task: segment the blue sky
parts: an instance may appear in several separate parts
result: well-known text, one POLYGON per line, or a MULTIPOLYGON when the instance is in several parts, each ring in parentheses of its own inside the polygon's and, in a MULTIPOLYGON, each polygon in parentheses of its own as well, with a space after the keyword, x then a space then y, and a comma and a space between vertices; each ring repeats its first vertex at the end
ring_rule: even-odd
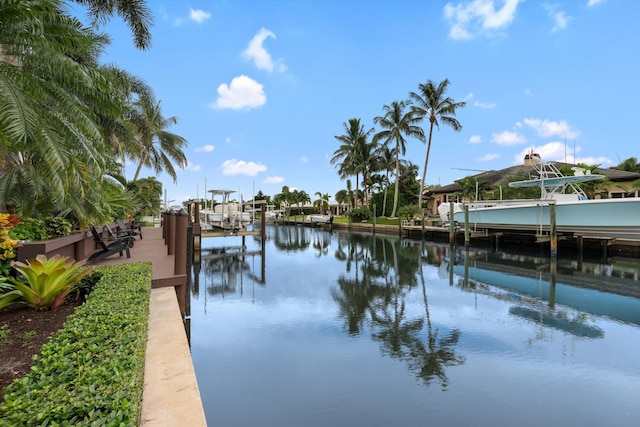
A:
MULTIPOLYGON (((148 0, 154 19, 150 51, 135 50, 128 28, 117 18, 103 28, 114 40, 101 58, 139 76, 154 88, 166 117, 176 116, 180 123, 168 129, 188 139, 188 168, 179 171, 177 184, 164 174, 160 175, 169 200, 181 201, 205 194, 205 189, 233 189, 246 200, 259 190, 272 197, 285 186, 306 191, 314 200, 316 192, 333 194, 347 187, 329 161, 339 145, 333 136, 344 134, 343 124, 355 116, 369 129, 385 104, 404 99, 422 83, 450 79, 447 95, 468 105, 456 115, 463 127, 459 133, 444 125, 434 134, 426 183, 446 185, 477 170, 500 169, 521 163, 524 153, 533 148, 545 160, 574 161, 612 166, 629 157, 640 157, 636 134, 640 68, 640 2, 629 0, 508 1, 492 0, 454 1, 355 0, 277 1, 191 1, 148 0)), ((405 158, 419 166, 421 176, 427 145, 409 139, 405 158)), ((127 166, 127 178, 132 179, 136 165, 127 166)))

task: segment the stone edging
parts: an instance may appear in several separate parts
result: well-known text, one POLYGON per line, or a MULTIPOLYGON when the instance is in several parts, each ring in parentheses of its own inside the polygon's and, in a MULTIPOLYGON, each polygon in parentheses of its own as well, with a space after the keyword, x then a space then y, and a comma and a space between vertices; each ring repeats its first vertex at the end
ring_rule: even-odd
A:
POLYGON ((143 398, 140 421, 140 426, 182 426, 199 427, 207 425, 186 335, 174 287, 153 288, 151 292, 148 337, 145 365, 143 398))

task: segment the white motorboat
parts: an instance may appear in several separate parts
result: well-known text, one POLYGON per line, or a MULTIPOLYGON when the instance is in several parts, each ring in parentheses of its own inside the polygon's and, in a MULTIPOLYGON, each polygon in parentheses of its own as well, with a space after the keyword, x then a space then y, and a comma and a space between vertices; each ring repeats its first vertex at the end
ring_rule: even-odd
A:
POLYGON ((640 198, 589 199, 580 187, 581 183, 603 179, 603 175, 592 174, 578 167, 574 167, 574 176, 564 176, 553 163, 543 163, 539 162, 529 162, 535 169, 538 176, 532 179, 508 183, 510 187, 518 188, 537 187, 541 188, 541 199, 479 201, 454 204, 454 211, 452 215, 448 204, 439 205, 438 211, 443 222, 447 222, 451 215, 456 223, 464 224, 465 220, 464 206, 468 205, 468 222, 473 227, 485 229, 517 230, 534 231, 538 233, 548 232, 550 228, 550 205, 555 205, 557 232, 582 236, 616 238, 640 239, 640 198))
POLYGON ((200 212, 201 222, 201 227, 203 230, 222 229, 228 231, 235 231, 243 229, 252 221, 250 212, 243 212, 240 204, 229 201, 229 195, 235 191, 231 190, 208 190, 211 194, 211 204, 214 205, 214 195, 222 195, 222 203, 216 204, 213 209, 204 209, 200 212))
POLYGON ((267 205, 267 208, 265 214, 265 218, 268 220, 273 220, 271 221, 277 220, 284 217, 285 211, 281 209, 275 209, 275 205, 267 205))
POLYGON ((329 224, 333 222, 333 215, 311 214, 313 215, 309 215, 310 221, 313 225, 313 223, 322 224, 329 224))

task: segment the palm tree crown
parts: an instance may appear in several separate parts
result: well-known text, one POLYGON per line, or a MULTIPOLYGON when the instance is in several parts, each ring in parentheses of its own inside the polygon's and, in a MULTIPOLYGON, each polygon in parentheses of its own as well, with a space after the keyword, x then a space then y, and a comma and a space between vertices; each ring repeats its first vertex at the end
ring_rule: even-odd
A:
POLYGON ((367 162, 371 160, 366 158, 368 153, 371 153, 367 139, 374 129, 372 128, 366 131, 361 123, 359 118, 351 118, 348 123, 343 123, 345 135, 334 136, 341 144, 334 154, 330 161, 332 165, 339 164, 338 172, 341 178, 345 178, 350 175, 356 175, 356 193, 358 192, 359 180, 358 182, 359 174, 363 173, 363 181, 366 181, 367 169, 367 162))
POLYGON ((159 102, 155 103, 142 99, 135 103, 136 107, 132 120, 138 126, 138 136, 141 148, 138 158, 139 162, 133 180, 137 179, 143 165, 154 169, 157 174, 164 170, 176 182, 177 178, 172 162, 176 162, 180 168, 186 168, 188 159, 182 150, 188 143, 186 139, 178 135, 164 130, 170 126, 177 123, 177 118, 172 116, 168 118, 163 117, 159 102))
POLYGON ((433 81, 429 80, 424 84, 419 84, 418 88, 418 92, 410 92, 409 96, 414 103, 411 108, 421 119, 427 118, 429 121, 429 134, 426 154, 419 196, 419 205, 422 209, 422 200, 424 189, 431 145, 434 125, 439 129, 439 123, 441 122, 451 127, 456 131, 460 131, 462 127, 455 117, 457 109, 465 106, 467 102, 456 102, 452 99, 445 96, 450 81, 446 79, 436 86, 433 81))
POLYGON ((404 101, 394 101, 390 105, 386 105, 382 108, 385 112, 384 116, 378 116, 374 118, 374 122, 384 129, 374 136, 373 141, 376 142, 382 140, 384 146, 388 146, 393 142, 395 143, 394 152, 395 156, 396 184, 394 194, 394 202, 391 217, 395 217, 397 208, 399 193, 400 154, 404 155, 406 151, 406 140, 404 136, 414 137, 423 142, 425 141, 424 131, 417 124, 421 119, 415 111, 411 110, 405 113, 405 109, 407 105, 404 101))

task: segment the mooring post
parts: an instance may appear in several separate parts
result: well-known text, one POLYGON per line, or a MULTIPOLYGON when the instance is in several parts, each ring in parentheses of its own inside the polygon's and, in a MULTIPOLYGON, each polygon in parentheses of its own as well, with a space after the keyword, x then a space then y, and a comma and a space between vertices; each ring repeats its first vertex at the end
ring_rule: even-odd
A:
POLYGON ((465 251, 468 251, 470 244, 470 239, 469 218, 469 209, 467 204, 464 205, 464 209, 465 233, 465 251))
POLYGON ((449 219, 449 243, 452 244, 455 242, 455 225, 453 217, 454 207, 454 203, 450 201, 449 219))
POLYGON ((266 236, 266 202, 262 202, 264 203, 261 203, 261 235, 263 242, 266 236))
POLYGON ((165 223, 166 227, 166 237, 167 251, 168 255, 173 255, 175 252, 175 211, 171 210, 167 212, 167 214, 165 223))
POLYGON ((557 257, 558 247, 557 233, 556 220, 556 207, 554 202, 549 205, 550 223, 550 251, 553 258, 557 257))
MULTIPOLYGON (((175 222, 174 257, 174 275, 186 275, 187 254, 188 213, 181 209, 172 216, 175 222)), ((182 314, 184 315, 186 310, 186 283, 175 287, 179 306, 182 314)))
POLYGON ((584 244, 584 237, 580 235, 581 236, 577 236, 577 242, 579 256, 583 254, 584 244))
POLYGON ((166 233, 167 225, 167 212, 166 210, 161 213, 161 221, 162 237, 166 245, 167 237, 167 231, 166 233))
POLYGON ((196 252, 199 252, 201 248, 201 233, 199 201, 194 204, 194 219, 192 227, 192 237, 193 255, 195 256, 196 252))

